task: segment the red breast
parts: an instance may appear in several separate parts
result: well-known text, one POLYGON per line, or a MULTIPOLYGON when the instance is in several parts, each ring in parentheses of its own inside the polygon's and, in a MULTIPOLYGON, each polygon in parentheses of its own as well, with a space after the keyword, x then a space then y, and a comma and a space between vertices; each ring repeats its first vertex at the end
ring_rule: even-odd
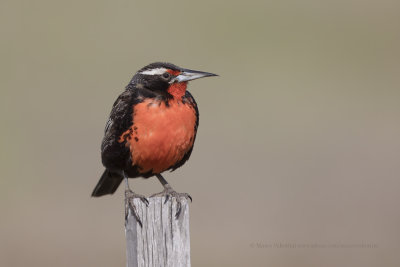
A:
POLYGON ((119 142, 127 141, 126 145, 130 147, 132 161, 133 165, 138 165, 140 173, 145 173, 151 170, 154 173, 161 173, 180 161, 193 145, 195 133, 196 114, 194 108, 190 105, 176 99, 181 99, 182 93, 184 94, 186 87, 186 82, 183 89, 181 85, 170 89, 172 95, 177 96, 170 100, 167 105, 162 101, 153 99, 149 99, 135 105, 133 109, 133 114, 134 122, 130 129, 124 132, 120 137, 119 142))

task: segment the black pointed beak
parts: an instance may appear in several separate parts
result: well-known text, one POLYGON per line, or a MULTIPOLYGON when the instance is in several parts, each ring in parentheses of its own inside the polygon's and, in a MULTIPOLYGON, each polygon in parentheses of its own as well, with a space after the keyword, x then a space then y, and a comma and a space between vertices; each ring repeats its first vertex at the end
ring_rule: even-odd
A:
POLYGON ((216 74, 205 72, 187 69, 182 69, 180 74, 176 77, 170 82, 185 82, 201 78, 215 76, 219 76, 216 74))

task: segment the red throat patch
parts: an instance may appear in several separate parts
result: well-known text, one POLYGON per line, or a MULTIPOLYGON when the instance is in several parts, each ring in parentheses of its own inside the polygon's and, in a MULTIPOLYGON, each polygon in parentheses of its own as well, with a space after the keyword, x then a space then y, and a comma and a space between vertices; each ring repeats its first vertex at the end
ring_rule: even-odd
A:
POLYGON ((187 86, 187 82, 183 82, 179 83, 174 83, 170 85, 168 89, 168 93, 172 95, 173 97, 177 99, 181 99, 185 94, 187 86))

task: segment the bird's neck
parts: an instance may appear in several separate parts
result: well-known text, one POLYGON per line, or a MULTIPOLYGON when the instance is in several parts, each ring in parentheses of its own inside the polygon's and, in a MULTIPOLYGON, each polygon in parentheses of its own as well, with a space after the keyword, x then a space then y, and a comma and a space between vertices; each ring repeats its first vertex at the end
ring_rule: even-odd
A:
POLYGON ((174 83, 170 85, 167 91, 171 95, 176 99, 180 99, 185 95, 187 86, 187 82, 182 82, 178 83, 174 83))

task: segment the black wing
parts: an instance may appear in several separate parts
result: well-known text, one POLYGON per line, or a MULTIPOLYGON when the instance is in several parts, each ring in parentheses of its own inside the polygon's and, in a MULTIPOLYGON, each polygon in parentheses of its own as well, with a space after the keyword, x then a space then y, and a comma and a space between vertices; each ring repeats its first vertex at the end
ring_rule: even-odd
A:
POLYGON ((113 170, 124 170, 130 163, 130 155, 129 148, 125 147, 125 142, 119 142, 119 139, 122 134, 132 126, 133 120, 133 107, 137 100, 135 90, 125 90, 116 100, 113 105, 109 118, 106 124, 104 136, 101 146, 101 153, 103 165, 108 169, 113 170))

